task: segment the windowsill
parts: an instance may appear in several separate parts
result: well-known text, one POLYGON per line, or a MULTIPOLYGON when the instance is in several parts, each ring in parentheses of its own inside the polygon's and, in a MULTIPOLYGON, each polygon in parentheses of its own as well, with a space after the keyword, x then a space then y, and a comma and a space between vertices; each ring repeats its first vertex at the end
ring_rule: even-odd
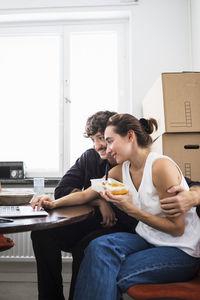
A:
MULTIPOLYGON (((14 186, 19 186, 17 187, 26 186, 33 186, 33 178, 25 178, 23 179, 0 179, 0 182, 3 189, 3 187, 14 186)), ((58 183, 60 180, 60 178, 45 178, 45 187, 55 187, 58 183)))

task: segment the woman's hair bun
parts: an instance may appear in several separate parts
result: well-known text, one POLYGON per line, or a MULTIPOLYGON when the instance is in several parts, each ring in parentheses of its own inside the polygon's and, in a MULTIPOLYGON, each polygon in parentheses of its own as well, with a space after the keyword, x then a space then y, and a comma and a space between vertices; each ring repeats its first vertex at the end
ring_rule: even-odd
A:
POLYGON ((146 119, 144 118, 142 118, 139 120, 143 128, 146 133, 151 134, 153 131, 158 129, 158 125, 157 122, 154 118, 146 119))

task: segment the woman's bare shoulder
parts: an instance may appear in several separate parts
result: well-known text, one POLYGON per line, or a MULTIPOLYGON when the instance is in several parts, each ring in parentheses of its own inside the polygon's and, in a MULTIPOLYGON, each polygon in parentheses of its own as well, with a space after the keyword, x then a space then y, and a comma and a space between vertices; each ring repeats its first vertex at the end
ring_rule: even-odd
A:
POLYGON ((152 170, 153 174, 158 175, 165 174, 163 175, 171 174, 171 172, 176 173, 180 173, 178 168, 175 162, 168 158, 162 157, 155 160, 152 166, 152 170))
POLYGON ((160 189, 166 192, 167 189, 175 185, 179 185, 181 181, 181 174, 176 164, 171 160, 167 158, 159 158, 153 163, 152 170, 152 176, 154 185, 159 189, 160 189))

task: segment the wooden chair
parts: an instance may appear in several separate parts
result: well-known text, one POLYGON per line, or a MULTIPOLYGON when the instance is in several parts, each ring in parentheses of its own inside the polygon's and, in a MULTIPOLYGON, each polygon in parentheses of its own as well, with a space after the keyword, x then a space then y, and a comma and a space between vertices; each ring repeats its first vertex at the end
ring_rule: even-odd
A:
MULTIPOLYGON (((200 300, 200 266, 197 275, 192 280, 185 282, 170 283, 162 284, 142 284, 130 287, 127 291, 127 294, 131 297, 136 300, 142 300, 159 299, 163 298, 166 299, 170 299, 193 300, 200 300)), ((200 217, 200 207, 198 207, 197 212, 200 217)))

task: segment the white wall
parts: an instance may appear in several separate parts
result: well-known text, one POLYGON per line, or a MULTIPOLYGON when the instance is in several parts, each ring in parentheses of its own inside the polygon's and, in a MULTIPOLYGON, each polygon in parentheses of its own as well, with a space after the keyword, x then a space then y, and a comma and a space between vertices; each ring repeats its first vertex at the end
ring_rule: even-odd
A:
MULTIPOLYGON (((194 19, 192 24, 193 26, 193 52, 194 57, 193 62, 195 69, 200 65, 200 58, 198 53, 200 53, 200 42, 198 37, 200 29, 200 22, 198 16, 200 13, 200 0, 139 0, 139 4, 127 7, 131 10, 131 35, 132 39, 131 50, 133 55, 133 59, 131 63, 131 69, 133 77, 132 80, 133 85, 132 90, 132 111, 136 116, 140 117, 142 113, 141 103, 144 96, 153 83, 158 77, 161 72, 171 72, 187 70, 192 70, 191 43, 191 38, 190 31, 191 27, 190 20, 190 1, 192 1, 192 7, 194 19), (198 32, 194 30, 198 26, 198 32)), ((61 6, 68 2, 67 0, 37 0, 33 1, 17 0, 8 0, 6 1, 0 1, 0 9, 31 7, 31 2, 35 8, 37 7, 45 7, 61 6)), ((124 10, 123 6, 117 9, 124 10)), ((91 0, 91 4, 95 2, 91 0)))
POLYGON ((133 61, 132 65, 133 75, 133 113, 139 117, 141 114, 141 102, 144 96, 153 83, 158 77, 161 72, 170 72, 187 70, 191 70, 190 36, 189 29, 190 28, 188 16, 188 0, 140 0, 140 5, 134 7, 132 24, 133 36, 133 61))
POLYGON ((192 40, 192 53, 193 57, 192 63, 194 72, 195 71, 200 71, 200 1, 198 0, 191 0, 191 15, 192 23, 191 21, 192 40))

